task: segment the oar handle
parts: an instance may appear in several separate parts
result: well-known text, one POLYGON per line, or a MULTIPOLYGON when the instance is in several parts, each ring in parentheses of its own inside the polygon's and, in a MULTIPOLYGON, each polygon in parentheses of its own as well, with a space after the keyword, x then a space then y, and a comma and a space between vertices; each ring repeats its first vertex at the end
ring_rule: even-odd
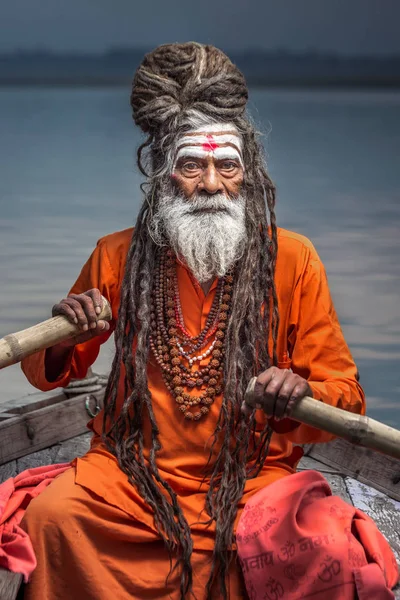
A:
MULTIPOLYGON (((305 424, 328 432, 345 439, 351 443, 372 449, 400 460, 400 431, 370 418, 352 413, 323 403, 313 398, 306 396, 295 405, 291 414, 290 418, 305 424)), ((250 381, 245 394, 245 402, 250 406, 254 406, 254 388, 257 377, 253 377, 250 381)))
MULTIPOLYGON (((6 336, 0 340, 0 369, 19 362, 24 358, 29 355, 57 344, 66 340, 82 334, 82 331, 79 326, 72 323, 64 316, 56 316, 22 331, 12 334, 6 336)), ((101 313, 98 315, 98 319, 109 321, 112 317, 112 311, 109 303, 103 296, 103 304, 101 313)))

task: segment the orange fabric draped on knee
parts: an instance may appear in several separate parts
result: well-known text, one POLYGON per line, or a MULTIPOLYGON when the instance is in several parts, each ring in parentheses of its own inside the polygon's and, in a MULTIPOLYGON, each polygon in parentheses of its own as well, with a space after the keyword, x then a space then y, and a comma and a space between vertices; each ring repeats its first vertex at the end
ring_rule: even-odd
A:
MULTIPOLYGON (((38 565, 25 589, 24 599, 30 600, 65 600, 73 598, 83 598, 101 600, 153 599, 179 600, 179 573, 175 572, 169 575, 171 566, 169 555, 155 530, 139 520, 140 510, 134 490, 116 464, 107 470, 108 476, 103 481, 104 488, 98 496, 81 482, 93 456, 95 458, 93 467, 96 475, 99 469, 107 469, 107 462, 114 460, 105 452, 88 454, 83 471, 80 464, 61 475, 38 497, 31 502, 21 524, 34 542, 38 565), (108 502, 112 489, 116 491, 114 502, 108 502)), ((193 572, 193 590, 197 598, 203 598, 210 571, 212 551, 199 549, 194 551, 192 558, 193 572)), ((238 566, 234 560, 231 565, 228 588, 232 599, 246 598, 244 586, 238 566)))

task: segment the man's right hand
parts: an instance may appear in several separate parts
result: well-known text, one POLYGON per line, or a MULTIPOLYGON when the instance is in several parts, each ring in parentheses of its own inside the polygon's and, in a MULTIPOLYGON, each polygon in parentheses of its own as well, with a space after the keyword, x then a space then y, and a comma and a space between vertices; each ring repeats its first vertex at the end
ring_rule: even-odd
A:
POLYGON ((77 324, 82 331, 82 334, 65 341, 58 345, 64 348, 69 348, 102 334, 109 330, 110 324, 104 320, 98 320, 98 316, 101 312, 103 304, 103 299, 99 289, 92 289, 81 294, 70 294, 69 296, 53 306, 52 312, 52 316, 64 315, 70 322, 77 324))

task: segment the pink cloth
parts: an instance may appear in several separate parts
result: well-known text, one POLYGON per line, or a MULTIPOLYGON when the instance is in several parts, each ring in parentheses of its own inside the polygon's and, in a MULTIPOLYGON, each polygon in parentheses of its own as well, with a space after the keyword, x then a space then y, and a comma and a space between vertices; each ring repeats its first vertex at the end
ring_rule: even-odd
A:
POLYGON ((371 519, 361 511, 332 494, 328 483, 321 474, 315 471, 304 471, 277 480, 253 496, 246 505, 239 521, 236 533, 238 552, 250 600, 294 600, 307 598, 329 600, 393 600, 395 595, 390 591, 398 581, 398 569, 395 557, 388 543, 371 519))
POLYGON ((14 478, 10 478, 0 485, 0 567, 16 573, 21 573, 24 577, 26 583, 36 566, 36 559, 29 536, 23 531, 19 525, 31 500, 40 494, 53 480, 71 466, 68 462, 25 470, 14 478))

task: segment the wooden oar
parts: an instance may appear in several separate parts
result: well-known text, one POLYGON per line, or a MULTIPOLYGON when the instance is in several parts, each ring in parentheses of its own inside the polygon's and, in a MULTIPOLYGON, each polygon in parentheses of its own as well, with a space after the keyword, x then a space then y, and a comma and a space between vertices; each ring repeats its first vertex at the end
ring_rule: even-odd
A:
MULTIPOLYGON (((333 407, 306 396, 296 404, 291 414, 290 418, 310 426, 329 432, 354 444, 372 449, 400 460, 400 431, 368 417, 354 414, 339 408, 333 407)), ((254 389, 256 376, 249 381, 245 396, 245 402, 254 407, 254 389)))
MULTIPOLYGON (((48 348, 58 343, 82 334, 82 330, 76 325, 67 320, 65 316, 56 316, 31 327, 16 333, 8 335, 0 340, 0 369, 19 362, 24 358, 40 350, 48 348)), ((110 321, 112 315, 111 308, 107 300, 103 296, 103 308, 97 319, 110 321)))
MULTIPOLYGON (((309 397, 304 397, 295 407, 291 415, 292 419, 328 432, 345 439, 354 444, 370 448, 400 460, 400 431, 365 416, 357 415, 349 412, 317 401, 309 397)), ((24 330, 6 336, 0 340, 0 369, 18 362, 29 355, 81 334, 82 330, 76 325, 68 321, 66 317, 57 316, 24 330)), ((245 400, 250 406, 254 404, 253 396, 256 377, 250 380, 245 396, 245 400)), ((103 298, 103 307, 98 319, 110 320, 112 316, 111 308, 107 300, 103 298)))

